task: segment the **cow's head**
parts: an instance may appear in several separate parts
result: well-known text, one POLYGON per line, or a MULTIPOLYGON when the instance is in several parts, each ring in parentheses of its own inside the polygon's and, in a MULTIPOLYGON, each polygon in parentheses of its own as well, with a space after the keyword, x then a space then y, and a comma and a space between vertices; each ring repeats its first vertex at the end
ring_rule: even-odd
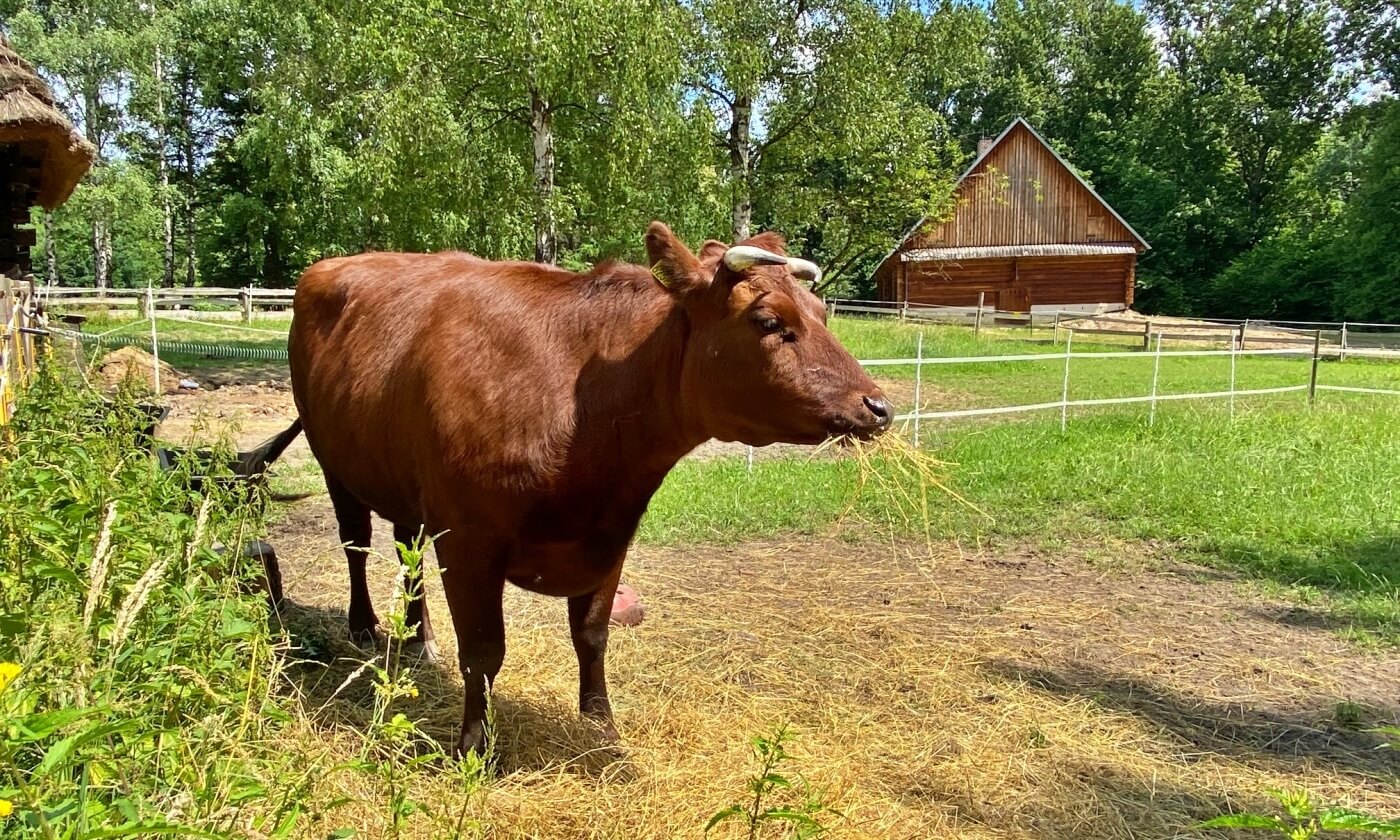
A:
POLYGON ((767 232, 732 247, 716 241, 706 242, 697 257, 663 224, 655 221, 647 230, 646 245, 653 271, 681 304, 690 324, 681 384, 683 398, 708 434, 716 438, 761 446, 776 442, 818 443, 832 436, 872 437, 890 427, 892 411, 881 390, 827 328, 825 307, 808 287, 820 278, 820 270, 812 262, 783 256, 783 239, 767 232))

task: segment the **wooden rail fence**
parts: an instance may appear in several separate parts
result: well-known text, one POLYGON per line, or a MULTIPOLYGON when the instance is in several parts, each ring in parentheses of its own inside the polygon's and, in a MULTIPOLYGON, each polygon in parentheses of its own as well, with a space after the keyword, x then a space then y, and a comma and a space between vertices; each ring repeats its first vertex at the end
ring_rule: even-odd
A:
POLYGON ((52 308, 135 309, 147 318, 153 317, 161 310, 171 311, 216 308, 237 312, 245 323, 252 322, 255 310, 283 310, 291 308, 295 289, 281 289, 205 287, 188 287, 133 289, 54 287, 43 287, 39 296, 52 308))

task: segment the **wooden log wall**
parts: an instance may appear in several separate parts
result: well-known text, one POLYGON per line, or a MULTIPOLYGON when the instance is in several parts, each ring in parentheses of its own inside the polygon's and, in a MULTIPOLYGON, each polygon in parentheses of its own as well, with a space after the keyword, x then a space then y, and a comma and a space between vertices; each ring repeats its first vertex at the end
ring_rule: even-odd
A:
POLYGON ((1122 301, 1134 272, 1135 256, 1106 256, 1065 256, 972 260, 955 263, 904 263, 902 267, 906 276, 908 302, 936 305, 961 306, 976 305, 979 293, 985 293, 987 305, 1016 312, 1027 306, 1092 304, 1122 301))

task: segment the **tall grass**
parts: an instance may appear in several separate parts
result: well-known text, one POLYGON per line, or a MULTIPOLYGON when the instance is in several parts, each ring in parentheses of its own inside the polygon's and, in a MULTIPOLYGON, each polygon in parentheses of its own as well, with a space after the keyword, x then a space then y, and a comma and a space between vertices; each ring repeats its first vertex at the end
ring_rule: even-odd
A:
MULTIPOLYGON (((215 551, 217 543, 235 547, 261 533, 255 508, 223 494, 212 481, 195 493, 188 475, 160 470, 154 458, 135 443, 142 417, 125 397, 109 413, 92 393, 72 386, 46 367, 22 399, 14 423, 0 431, 0 837, 91 838, 185 835, 228 837, 353 836, 338 823, 341 809, 382 801, 356 814, 356 824, 392 834, 458 836, 473 829, 463 813, 436 814, 427 828, 403 779, 424 762, 448 763, 440 750, 427 749, 413 722, 396 711, 401 697, 417 694, 406 671, 366 666, 375 685, 377 726, 342 737, 359 745, 338 754, 326 744, 284 679, 289 641, 270 616, 266 595, 257 589, 262 569, 246 567, 239 551, 215 551)), ((457 778, 465 795, 481 773, 476 765, 457 778)))

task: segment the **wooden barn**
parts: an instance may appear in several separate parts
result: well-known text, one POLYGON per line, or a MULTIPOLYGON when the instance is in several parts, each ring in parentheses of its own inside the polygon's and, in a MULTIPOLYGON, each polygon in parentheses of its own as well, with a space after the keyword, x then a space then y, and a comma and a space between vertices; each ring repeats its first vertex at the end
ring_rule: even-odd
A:
POLYGON ((56 106, 52 93, 30 64, 18 56, 0 34, 0 171, 4 186, 0 194, 0 272, 20 280, 31 272, 30 249, 35 244, 35 232, 30 226, 30 209, 37 204, 51 211, 66 201, 95 158, 92 146, 75 131, 72 125, 56 106))
POLYGON ((1150 245, 1052 149, 1025 120, 1017 117, 996 139, 980 143, 977 156, 955 185, 955 211, 946 221, 921 220, 882 262, 874 274, 879 296, 884 301, 963 307, 977 306, 980 294, 985 306, 1012 313, 1059 309, 1074 311, 1118 311, 1133 304, 1136 260, 1150 245))

